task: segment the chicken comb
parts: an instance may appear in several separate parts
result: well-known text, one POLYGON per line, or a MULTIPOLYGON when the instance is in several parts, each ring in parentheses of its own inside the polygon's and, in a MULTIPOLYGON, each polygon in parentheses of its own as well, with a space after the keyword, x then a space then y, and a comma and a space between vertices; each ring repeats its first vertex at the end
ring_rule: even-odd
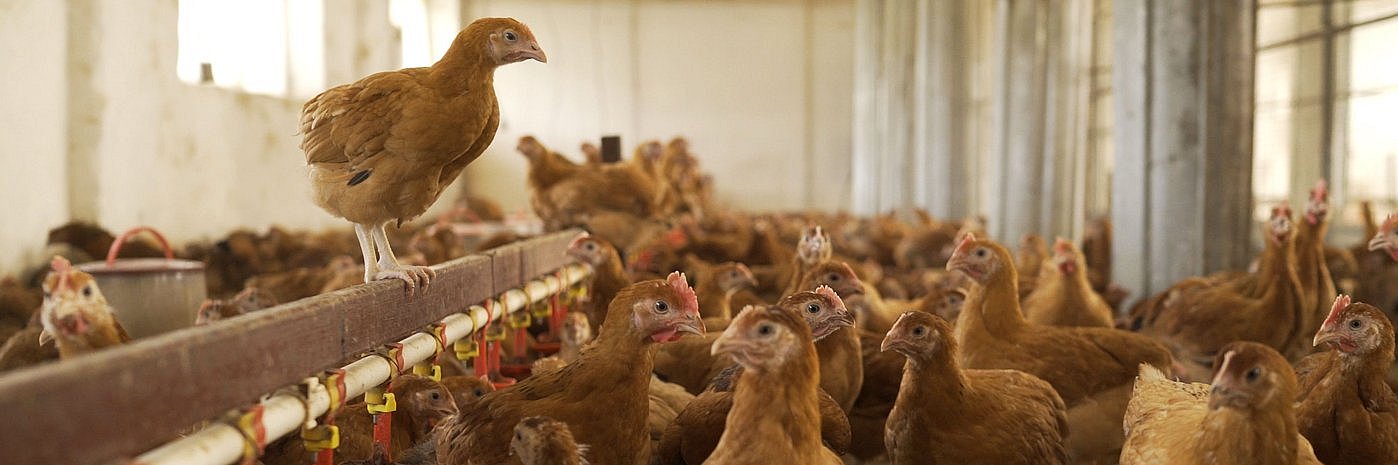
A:
POLYGON ((846 272, 857 282, 859 281, 858 275, 850 265, 846 262, 840 262, 841 265, 846 272))
POLYGON ((585 231, 579 233, 570 243, 568 247, 570 249, 575 248, 580 246, 583 242, 591 237, 590 233, 585 231))
POLYGON ((1326 180, 1322 178, 1317 181, 1315 185, 1310 191, 1310 200, 1314 201, 1323 202, 1327 201, 1328 193, 1328 184, 1326 180))
POLYGON ((756 280, 755 276, 749 267, 742 263, 737 263, 735 268, 744 276, 755 281, 756 280))
POLYGON ((1066 239, 1062 237, 1057 237, 1054 244, 1054 249, 1055 253, 1060 254, 1072 254, 1073 250, 1073 246, 1071 242, 1066 239))
POLYGON ((637 253, 635 257, 631 262, 631 270, 649 271, 652 270, 655 254, 653 250, 646 249, 637 253))
POLYGON ((845 305, 839 295, 831 288, 825 285, 820 285, 814 291, 815 293, 825 298, 834 304, 836 308, 843 309, 845 305))
POLYGON ((974 233, 967 232, 961 235, 961 237, 957 245, 952 254, 953 257, 963 254, 975 243, 976 239, 974 233))
POLYGON ((1221 361, 1217 365, 1217 369, 1211 381, 1211 384, 1217 384, 1226 371, 1233 358, 1236 354, 1236 350, 1230 350, 1221 355, 1221 361))
POLYGON ((1352 298, 1348 295, 1343 294, 1339 294, 1332 305, 1332 307, 1322 325, 1322 328, 1329 326, 1337 321, 1342 311, 1350 306, 1352 302, 1352 298))
POLYGON ((673 248, 682 248, 688 243, 688 237, 684 230, 677 227, 670 230, 664 235, 664 240, 667 245, 673 248))
POLYGON ((698 306, 697 295, 693 289, 688 283, 687 279, 684 273, 677 271, 671 273, 667 276, 666 280, 670 287, 679 297, 683 309, 694 313, 698 313, 698 306))
POLYGON ((71 262, 64 257, 55 255, 51 261, 52 272, 58 275, 58 280, 53 291, 67 288, 69 279, 72 269, 71 262))
POLYGON ((1380 232, 1390 232, 1398 228, 1398 213, 1390 214, 1382 224, 1380 228, 1380 232))

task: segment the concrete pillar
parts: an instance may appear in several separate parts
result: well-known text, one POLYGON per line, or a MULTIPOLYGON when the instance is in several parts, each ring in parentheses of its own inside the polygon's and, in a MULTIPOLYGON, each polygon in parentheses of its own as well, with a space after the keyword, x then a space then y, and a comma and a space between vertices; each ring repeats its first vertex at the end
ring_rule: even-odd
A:
POLYGON ((1114 72, 1116 145, 1112 211, 1115 226, 1113 276, 1139 298, 1162 290, 1180 279, 1217 270, 1244 268, 1250 259, 1252 129, 1255 20, 1251 0, 1118 0, 1115 4, 1114 72))

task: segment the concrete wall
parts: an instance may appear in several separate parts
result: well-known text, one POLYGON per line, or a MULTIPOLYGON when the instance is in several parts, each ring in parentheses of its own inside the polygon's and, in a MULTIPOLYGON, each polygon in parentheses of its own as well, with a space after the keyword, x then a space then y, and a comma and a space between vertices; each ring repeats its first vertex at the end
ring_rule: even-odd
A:
POLYGON ((5 181, 0 183, 0 254, 0 273, 17 269, 17 263, 36 261, 49 227, 67 218, 66 165, 64 103, 65 6, 60 2, 13 0, 0 0, 0 58, 0 110, 0 135, 5 141, 0 151, 0 173, 5 173, 5 181))
MULTIPOLYGON (((846 206, 850 124, 852 0, 784 0, 729 2, 638 0, 629 2, 537 1, 468 1, 458 10, 449 0, 431 0, 429 8, 450 17, 513 16, 531 25, 551 59, 547 65, 531 62, 504 67, 496 74, 503 121, 496 142, 468 174, 469 187, 514 209, 527 208, 524 159, 512 150, 519 135, 532 134, 574 156, 579 141, 619 133, 628 148, 645 139, 686 135, 708 171, 717 175, 720 197, 738 207, 759 210, 846 206)), ((0 186, 1 202, 6 223, 0 230, 0 275, 37 262, 46 230, 71 218, 91 220, 118 231, 142 224, 157 227, 177 242, 220 236, 236 228, 262 229, 272 224, 313 229, 344 225, 312 205, 301 152, 297 149, 296 122, 304 95, 282 98, 183 83, 176 77, 178 0, 0 0, 0 75, 7 84, 0 89, 0 133, 8 140, 0 166, 11 178, 0 186)), ((324 85, 338 85, 373 71, 398 67, 398 38, 389 23, 387 0, 326 1, 324 85)))
POLYGON ((469 189, 500 199, 509 208, 527 208, 524 159, 513 150, 518 137, 530 133, 557 150, 580 159, 578 143, 607 134, 621 134, 626 156, 642 140, 687 136, 704 169, 716 176, 720 200, 748 210, 779 210, 814 207, 830 210, 847 208, 852 93, 852 0, 772 0, 752 2, 718 2, 689 0, 614 2, 481 0, 471 2, 471 16, 511 16, 529 24, 550 59, 546 65, 531 62, 503 67, 495 75, 503 121, 494 145, 468 171, 469 189))

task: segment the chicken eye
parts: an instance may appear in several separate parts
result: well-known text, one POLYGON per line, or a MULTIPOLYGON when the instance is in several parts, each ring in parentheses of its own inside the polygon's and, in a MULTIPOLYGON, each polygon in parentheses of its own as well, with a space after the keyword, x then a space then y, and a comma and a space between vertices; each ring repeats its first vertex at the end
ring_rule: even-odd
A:
POLYGON ((514 32, 510 31, 506 31, 504 34, 505 39, 508 41, 512 42, 516 40, 517 40, 517 36, 514 32))
POLYGON ((1248 382, 1253 382, 1257 381, 1261 374, 1261 370, 1260 367, 1254 367, 1247 372, 1245 376, 1248 382))
POLYGON ((432 392, 430 395, 431 400, 435 401, 440 399, 440 394, 437 392, 432 392))
POLYGON ((975 250, 975 256, 979 258, 983 258, 986 257, 987 253, 988 253, 986 249, 982 248, 975 250))
POLYGON ((519 431, 515 431, 514 437, 518 440, 523 440, 522 435, 519 431))
POLYGON ((763 336, 769 336, 774 333, 775 330, 773 326, 769 324, 765 324, 758 327, 758 333, 763 336))
POLYGON ((658 313, 665 313, 669 311, 669 306, 667 302, 658 300, 654 303, 655 308, 658 313))
POLYGON ((841 278, 839 274, 831 273, 827 278, 829 282, 839 282, 841 278))
POLYGON ((962 299, 963 298, 959 295, 952 295, 948 297, 948 301, 953 304, 960 303, 962 299))
POLYGON ((484 393, 483 389, 479 388, 475 388, 473 391, 474 396, 479 397, 484 395, 484 393))
POLYGON ((91 297, 92 295, 92 287, 93 286, 89 285, 83 288, 82 292, 84 297, 91 297))
POLYGON ((584 248, 589 251, 595 251, 597 247, 595 243, 590 242, 585 244, 584 248))
POLYGON ((926 328, 922 326, 919 326, 914 328, 912 332, 914 336, 918 336, 919 337, 924 336, 926 332, 926 328))
POLYGON ((809 305, 805 308, 807 312, 813 314, 819 313, 820 309, 819 305, 813 304, 807 304, 809 305))

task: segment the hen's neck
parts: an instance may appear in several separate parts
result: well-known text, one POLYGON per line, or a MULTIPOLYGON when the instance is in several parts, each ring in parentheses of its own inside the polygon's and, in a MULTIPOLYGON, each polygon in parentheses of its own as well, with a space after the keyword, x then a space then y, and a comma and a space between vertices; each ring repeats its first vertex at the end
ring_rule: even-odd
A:
POLYGON ((581 452, 576 444, 571 441, 564 438, 550 438, 540 451, 537 463, 551 465, 582 465, 581 452))
POLYGON ((601 266, 594 267, 594 277, 590 291, 589 298, 601 309, 605 309, 620 291, 631 284, 631 280, 627 277, 619 256, 614 250, 609 252, 609 256, 601 266))
POLYGON ((971 293, 964 305, 965 310, 961 313, 956 326, 957 339, 965 346, 965 337, 974 335, 983 336, 987 335, 999 339, 1008 339, 1028 325, 1020 308, 1018 293, 1017 272, 1011 267, 1005 266, 993 273, 983 282, 981 291, 971 293))
POLYGON ((107 324, 98 323, 93 325, 93 330, 86 335, 74 338, 57 337, 55 343, 61 358, 66 358, 101 349, 122 344, 127 341, 123 336, 123 331, 119 330, 116 323, 113 321, 107 324))
POLYGON ((1387 372, 1394 359, 1394 349, 1391 344, 1365 356, 1347 355, 1334 350, 1330 355, 1334 358, 1322 366, 1329 368, 1317 382, 1312 383, 1311 391, 1306 393, 1298 404, 1298 409, 1302 411, 1319 409, 1323 411, 1332 411, 1334 404, 1348 397, 1368 406, 1372 403, 1386 403, 1393 396, 1393 392, 1386 382, 1387 372))
POLYGON ((608 318, 594 342, 583 347, 576 361, 566 365, 574 379, 571 383, 583 383, 590 386, 609 386, 609 390, 616 389, 627 389, 640 392, 638 399, 645 400, 657 346, 633 326, 630 318, 625 318, 621 311, 612 318, 608 318))
POLYGON ((1320 219, 1315 225, 1303 219, 1296 240, 1295 250, 1298 278, 1303 286, 1313 287, 1310 291, 1315 295, 1317 300, 1314 304, 1317 308, 1311 310, 1322 312, 1328 309, 1324 300, 1333 297, 1336 292, 1326 258, 1324 238, 1328 229, 1328 219, 1320 219))
POLYGON ((727 298, 732 294, 720 288, 716 281, 715 276, 710 275, 701 280, 697 280, 698 284, 695 288, 695 292, 698 298, 699 307, 702 313, 711 316, 717 316, 727 318, 731 317, 726 308, 727 298))
POLYGON ((487 91, 493 93, 493 74, 497 65, 493 59, 484 52, 486 45, 483 37, 472 40, 454 42, 439 61, 427 68, 428 84, 446 96, 457 96, 477 91, 487 91))
POLYGON ((1199 453, 1213 455, 1219 463, 1296 464, 1298 457, 1299 440, 1297 422, 1289 400, 1277 403, 1270 408, 1247 413, 1230 408, 1221 408, 1206 413, 1199 436, 1199 453))
POLYGON ((721 438, 719 451, 731 451, 735 454, 746 454, 754 450, 778 451, 797 455, 782 457, 783 460, 809 456, 822 448, 820 433, 820 421, 817 387, 819 382, 817 355, 812 345, 807 343, 800 353, 794 354, 792 360, 773 371, 746 370, 739 379, 732 407, 727 418, 725 430, 721 438))
POLYGON ((905 398, 911 401, 906 404, 910 406, 909 413, 926 417, 935 417, 949 411, 956 411, 962 406, 966 388, 966 378, 953 356, 942 350, 928 358, 908 357, 899 391, 899 400, 902 404, 905 398))

